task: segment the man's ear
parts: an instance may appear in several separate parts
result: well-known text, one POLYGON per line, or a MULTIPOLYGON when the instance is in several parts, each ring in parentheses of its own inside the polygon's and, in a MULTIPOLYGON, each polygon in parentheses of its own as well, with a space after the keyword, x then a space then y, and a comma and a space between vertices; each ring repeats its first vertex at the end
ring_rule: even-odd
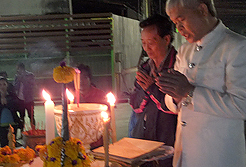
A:
POLYGON ((203 3, 201 3, 198 7, 198 11, 199 11, 201 15, 206 16, 208 16, 209 12, 207 5, 203 3))
POLYGON ((171 40, 171 35, 166 35, 163 37, 165 41, 169 44, 170 44, 171 40))

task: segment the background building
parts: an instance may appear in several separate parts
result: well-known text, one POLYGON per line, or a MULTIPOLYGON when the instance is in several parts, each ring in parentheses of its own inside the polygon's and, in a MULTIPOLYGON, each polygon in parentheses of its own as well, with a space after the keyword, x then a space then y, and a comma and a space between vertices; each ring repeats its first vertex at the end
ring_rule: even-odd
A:
MULTIPOLYGON (((45 88, 52 92, 53 96, 60 98, 59 87, 52 79, 52 69, 58 65, 60 61, 65 59, 71 66, 75 66, 79 63, 84 63, 91 66, 94 77, 93 80, 98 87, 106 91, 112 91, 121 99, 127 98, 127 94, 131 92, 135 75, 141 52, 140 30, 138 26, 139 21, 143 20, 148 16, 155 13, 165 14, 165 0, 89 0, 85 1, 81 0, 1 0, 0 5, 0 60, 0 71, 7 71, 11 81, 14 77, 15 71, 15 65, 19 62, 24 62, 27 69, 35 74, 37 81, 36 99, 41 99, 40 91, 45 88)), ((246 0, 214 0, 218 15, 229 28, 243 35, 246 35, 246 0)), ((174 44, 177 48, 186 40, 176 33, 174 44)))

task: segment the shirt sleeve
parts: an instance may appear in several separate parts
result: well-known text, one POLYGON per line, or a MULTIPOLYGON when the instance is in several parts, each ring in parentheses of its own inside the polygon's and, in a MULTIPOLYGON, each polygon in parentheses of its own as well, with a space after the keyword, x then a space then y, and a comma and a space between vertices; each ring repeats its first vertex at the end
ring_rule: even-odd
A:
POLYGON ((166 107, 165 98, 165 94, 160 91, 158 87, 159 86, 157 86, 154 84, 153 84, 147 89, 146 93, 147 92, 151 100, 154 102, 156 106, 159 110, 169 114, 177 114, 169 110, 167 106, 166 107))

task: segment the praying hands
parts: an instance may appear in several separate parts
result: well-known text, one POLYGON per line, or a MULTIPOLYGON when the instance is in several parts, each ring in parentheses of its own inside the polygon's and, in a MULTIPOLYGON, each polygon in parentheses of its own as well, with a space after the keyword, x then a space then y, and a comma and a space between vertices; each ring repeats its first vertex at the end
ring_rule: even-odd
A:
POLYGON ((138 71, 136 76, 137 82, 142 88, 145 92, 154 82, 155 84, 155 80, 153 78, 143 71, 138 71))
POLYGON ((160 77, 157 77, 156 80, 156 84, 159 88, 160 91, 171 96, 172 96, 176 103, 179 103, 182 99, 183 97, 187 97, 188 93, 193 90, 194 90, 194 86, 190 84, 186 77, 182 74, 179 72, 172 69, 170 69, 166 72, 159 73, 160 77))

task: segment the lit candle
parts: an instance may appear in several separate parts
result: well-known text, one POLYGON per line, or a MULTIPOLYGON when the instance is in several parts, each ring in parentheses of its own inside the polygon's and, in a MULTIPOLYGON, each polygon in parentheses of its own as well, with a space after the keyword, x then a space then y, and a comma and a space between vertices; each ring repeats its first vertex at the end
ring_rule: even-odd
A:
POLYGON ((68 98, 70 102, 70 104, 73 104, 74 100, 74 95, 67 89, 66 88, 66 93, 68 98))
POLYGON ((45 109, 46 126, 46 145, 48 145, 49 144, 51 140, 55 138, 55 134, 54 117, 54 103, 51 99, 49 94, 44 90, 42 92, 44 99, 45 97, 46 102, 44 103, 45 109))
POLYGON ((112 141, 114 144, 117 140, 116 133, 116 127, 115 114, 114 110, 115 102, 116 100, 114 95, 110 92, 111 93, 109 93, 105 96, 107 96, 107 101, 108 101, 110 105, 111 121, 112 137, 112 141))
POLYGON ((101 114, 101 116, 103 120, 104 125, 103 140, 104 151, 105 157, 105 167, 109 167, 109 127, 110 119, 107 112, 106 111, 102 111, 101 114))
POLYGON ((72 105, 74 101, 74 96, 66 87, 66 94, 68 99, 70 103, 69 105, 68 103, 68 108, 69 110, 72 109, 71 103, 72 105))

